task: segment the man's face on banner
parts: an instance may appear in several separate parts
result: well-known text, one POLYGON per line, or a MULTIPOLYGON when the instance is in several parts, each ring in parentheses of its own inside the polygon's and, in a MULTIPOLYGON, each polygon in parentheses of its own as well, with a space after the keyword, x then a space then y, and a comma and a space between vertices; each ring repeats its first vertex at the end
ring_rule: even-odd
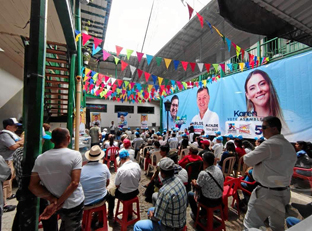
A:
POLYGON ((94 118, 95 121, 99 120, 98 119, 98 115, 95 115, 94 118))
POLYGON ((122 114, 120 117, 121 122, 122 121, 124 121, 124 116, 122 114))
POLYGON ((174 99, 171 104, 170 111, 171 117, 175 118, 177 116, 179 101, 178 99, 174 99))
POLYGON ((201 114, 204 114, 208 108, 209 103, 210 99, 210 97, 208 93, 207 89, 203 89, 202 91, 197 94, 197 103, 199 110, 201 114))

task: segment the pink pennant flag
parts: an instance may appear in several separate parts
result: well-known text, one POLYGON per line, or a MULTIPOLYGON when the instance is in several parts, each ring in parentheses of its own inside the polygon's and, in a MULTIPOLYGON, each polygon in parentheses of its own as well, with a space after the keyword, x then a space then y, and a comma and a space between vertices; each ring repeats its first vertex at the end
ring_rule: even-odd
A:
POLYGON ((190 64, 192 71, 193 73, 195 69, 196 63, 189 62, 191 63, 188 64, 190 64))
POLYGON ((144 72, 140 69, 137 69, 138 77, 141 78, 141 77, 143 73, 144 72))
POLYGON ((185 71, 187 70, 188 62, 184 61, 181 61, 181 63, 185 71))
POLYGON ((130 84, 131 88, 129 89, 133 89, 133 88, 135 85, 135 83, 131 82, 130 84))
POLYGON ((196 13, 199 20, 202 28, 203 28, 203 23, 204 25, 203 18, 199 13, 198 13, 196 13))
POLYGON ((144 72, 145 77, 146 81, 147 83, 150 76, 150 73, 146 72, 144 72))
POLYGON ((190 19, 193 13, 194 9, 188 4, 187 5, 189 12, 189 19, 190 19))
POLYGON ((104 62, 107 58, 111 56, 111 54, 104 50, 103 51, 103 60, 104 62))
POLYGON ((121 71, 123 71, 128 65, 129 64, 121 60, 121 71))
POLYGON ((139 52, 135 52, 137 53, 138 62, 140 62, 144 54, 144 53, 139 52))
POLYGON ((219 64, 224 73, 225 73, 225 64, 219 64))
POLYGON ((101 39, 99 39, 94 37, 93 40, 94 38, 94 42, 95 50, 97 48, 99 44, 101 44, 103 40, 101 39))
POLYGON ((82 44, 83 46, 90 40, 92 36, 88 35, 89 34, 82 33, 82 44))
POLYGON ((204 64, 205 66, 208 73, 210 70, 210 68, 211 64, 207 63, 204 64))
POLYGON ((117 46, 116 44, 116 56, 119 56, 120 53, 123 48, 124 47, 117 46))

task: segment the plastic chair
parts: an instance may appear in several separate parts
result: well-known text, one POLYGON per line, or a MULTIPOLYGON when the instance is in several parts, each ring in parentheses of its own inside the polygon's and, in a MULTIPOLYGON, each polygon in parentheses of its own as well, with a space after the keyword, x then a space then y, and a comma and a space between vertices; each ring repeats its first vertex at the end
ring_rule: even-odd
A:
POLYGON ((291 177, 295 178, 299 178, 305 180, 307 180, 308 181, 310 185, 311 195, 312 195, 312 168, 308 169, 304 168, 294 167, 293 170, 293 176, 291 177), (311 174, 309 175, 311 176, 308 176, 302 175, 297 172, 297 170, 304 171, 311 174))
POLYGON ((117 172, 117 164, 116 157, 118 154, 118 152, 119 148, 117 147, 109 147, 108 149, 107 147, 106 153, 104 159, 107 163, 107 166, 109 170, 110 168, 110 162, 112 161, 114 164, 115 172, 117 172), (108 157, 108 153, 110 153, 110 158, 108 157))
POLYGON ((241 184, 241 183, 245 183, 249 185, 255 185, 258 183, 255 181, 251 182, 245 181, 242 179, 245 177, 242 177, 238 178, 240 182, 239 181, 238 187, 237 189, 241 190, 249 194, 250 196, 252 192, 244 188, 241 184))
POLYGON ((222 171, 225 177, 227 176, 231 176, 229 175, 233 174, 233 170, 236 159, 236 157, 226 157, 228 158, 224 159, 222 167, 222 171), (228 167, 226 170, 226 166, 228 162, 228 167))
POLYGON ((107 221, 107 216, 105 200, 99 204, 91 206, 86 206, 85 205, 83 214, 82 227, 83 231, 91 231, 92 214, 94 213, 98 213, 99 215, 99 222, 101 222, 103 223, 103 227, 95 230, 96 231, 106 231, 108 230, 107 221))
POLYGON ((185 148, 187 149, 182 149, 179 156, 178 155, 178 160, 180 160, 189 153, 189 149, 185 148))
POLYGON ((114 222, 116 222, 120 223, 121 227, 121 231, 126 231, 128 226, 133 224, 140 220, 140 216, 139 201, 138 197, 135 197, 135 198, 128 200, 119 200, 118 198, 117 208, 116 210, 114 222), (132 216, 133 212, 136 216, 136 218, 134 219, 128 220, 128 217, 132 216), (121 211, 119 211, 120 203, 124 204, 123 205, 123 210, 121 211), (136 203, 136 212, 132 207, 133 203, 136 203), (119 220, 118 215, 122 214, 122 219, 120 219, 119 220))
POLYGON ((188 173, 188 180, 187 191, 190 191, 191 189, 191 182, 193 179, 197 179, 198 176, 203 167, 203 161, 197 161, 193 162, 187 163, 185 168, 188 173))
POLYGON ((159 151, 157 152, 153 152, 151 156, 150 155, 151 161, 151 165, 150 163, 147 170, 147 174, 149 174, 150 170, 151 170, 155 172, 157 167, 157 163, 159 162, 162 157, 159 151))
POLYGON ((205 230, 214 231, 226 230, 224 219, 223 208, 222 210, 222 205, 217 206, 212 208, 210 207, 208 207, 198 202, 197 216, 196 217, 195 223, 195 227, 199 226, 205 230), (199 216, 200 208, 202 208, 206 210, 207 212, 206 217, 207 223, 205 226, 204 224, 200 222, 199 216), (220 224, 218 227, 214 228, 213 227, 213 223, 214 217, 220 224), (218 217, 214 215, 214 211, 218 211, 219 209, 221 218, 218 217))
POLYGON ((235 177, 238 177, 239 175, 242 176, 244 175, 248 167, 244 162, 243 160, 243 156, 242 155, 239 159, 238 163, 238 167, 237 170, 233 170, 235 171, 235 177))
POLYGON ((232 206, 237 212, 238 217, 240 214, 239 204, 239 200, 237 190, 240 184, 240 179, 231 177, 229 177, 229 176, 225 178, 223 190, 223 196, 222 196, 224 207, 224 219, 227 220, 228 220, 228 199, 229 197, 233 197, 232 203, 231 207, 232 206), (235 208, 235 201, 237 204, 237 208, 235 208))

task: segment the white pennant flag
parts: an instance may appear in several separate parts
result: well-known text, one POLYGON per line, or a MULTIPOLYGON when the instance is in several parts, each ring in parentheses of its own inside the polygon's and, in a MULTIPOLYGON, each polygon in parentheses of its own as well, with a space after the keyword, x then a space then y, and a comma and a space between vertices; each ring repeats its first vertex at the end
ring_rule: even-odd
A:
POLYGON ((130 66, 130 70, 132 74, 133 75, 136 70, 136 67, 131 65, 128 66, 130 66))
POLYGON ((112 84, 114 84, 116 80, 116 78, 110 77, 111 83, 112 84))
POLYGON ((199 67, 200 72, 202 72, 204 63, 197 63, 198 65, 198 69, 199 67))

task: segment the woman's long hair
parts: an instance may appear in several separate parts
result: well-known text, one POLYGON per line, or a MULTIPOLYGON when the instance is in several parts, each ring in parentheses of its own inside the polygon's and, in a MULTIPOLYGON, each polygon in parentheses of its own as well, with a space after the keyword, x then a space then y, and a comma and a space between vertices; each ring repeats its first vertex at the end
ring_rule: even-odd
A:
POLYGON ((110 143, 110 147, 113 147, 114 143, 115 136, 113 135, 111 135, 109 139, 110 143))

